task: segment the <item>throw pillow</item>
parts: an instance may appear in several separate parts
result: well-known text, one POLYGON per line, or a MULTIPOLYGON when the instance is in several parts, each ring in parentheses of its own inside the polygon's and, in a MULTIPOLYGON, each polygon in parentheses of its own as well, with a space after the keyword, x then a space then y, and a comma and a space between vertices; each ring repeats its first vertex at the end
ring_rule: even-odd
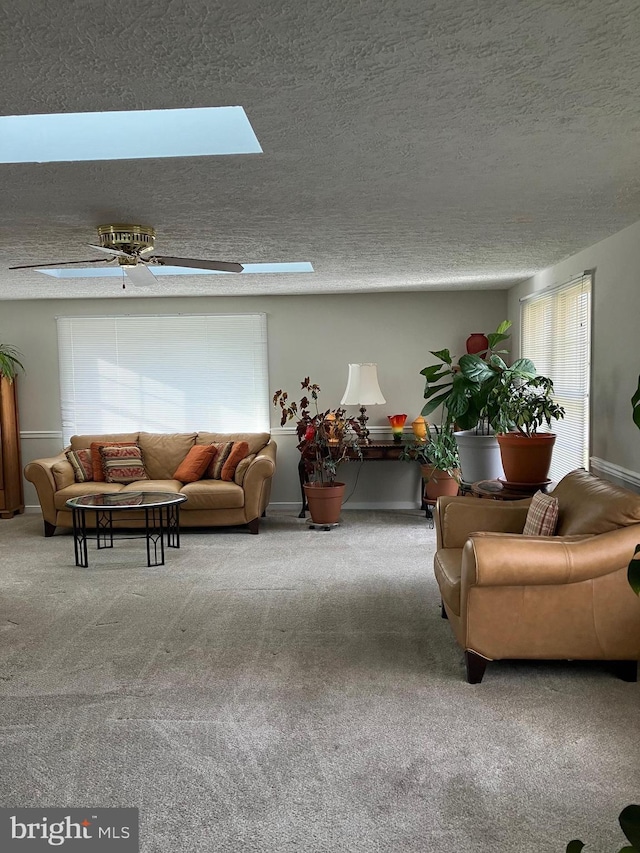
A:
POLYGON ((245 458, 249 452, 249 444, 245 441, 238 441, 233 443, 232 448, 221 470, 221 479, 225 481, 233 481, 236 469, 241 460, 245 458))
POLYGON ((209 445, 195 445, 188 451, 187 455, 180 464, 173 474, 173 478, 185 483, 194 482, 200 480, 217 453, 217 449, 215 445, 211 444, 209 445))
POLYGON ((552 536, 555 532, 558 518, 558 499, 539 491, 534 494, 529 508, 522 535, 552 536))
POLYGON ((149 479, 145 471, 141 449, 136 445, 104 445, 100 451, 105 480, 109 483, 127 484, 141 480, 149 479))
POLYGON ((103 470, 101 454, 101 448, 111 446, 139 446, 134 442, 91 442, 90 447, 93 471, 93 480, 97 482, 105 482, 105 476, 103 470))
POLYGON ((94 481, 91 453, 90 449, 82 449, 76 451, 70 450, 66 452, 66 457, 73 469, 75 482, 83 482, 94 481))
POLYGON ((240 461, 236 469, 234 476, 234 482, 238 485, 243 486, 244 477, 248 468, 252 461, 256 458, 256 454, 250 454, 240 461))
POLYGON ((229 441, 224 443, 214 443, 213 445, 216 449, 216 453, 206 470, 204 477, 210 479, 222 479, 221 475, 225 463, 233 447, 233 442, 229 441))

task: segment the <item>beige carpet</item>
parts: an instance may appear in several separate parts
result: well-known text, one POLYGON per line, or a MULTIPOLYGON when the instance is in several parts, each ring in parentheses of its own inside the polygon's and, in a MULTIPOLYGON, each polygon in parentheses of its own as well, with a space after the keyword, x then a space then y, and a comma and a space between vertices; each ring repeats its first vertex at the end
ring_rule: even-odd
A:
POLYGON ((39 515, 0 521, 0 724, 2 728, 0 800, 4 806, 134 806, 140 808, 141 850, 176 853, 315 852, 552 853, 579 836, 595 851, 617 850, 624 843, 615 818, 625 804, 640 801, 640 685, 620 682, 602 664, 502 662, 491 664, 481 686, 465 683, 461 655, 441 614, 432 569, 434 535, 418 510, 392 513, 345 511, 342 526, 329 532, 310 531, 293 513, 268 516, 256 537, 242 530, 184 531, 180 551, 169 551, 165 567, 146 568, 143 540, 119 541, 112 552, 90 550, 90 569, 75 568, 71 536, 42 537, 39 515))

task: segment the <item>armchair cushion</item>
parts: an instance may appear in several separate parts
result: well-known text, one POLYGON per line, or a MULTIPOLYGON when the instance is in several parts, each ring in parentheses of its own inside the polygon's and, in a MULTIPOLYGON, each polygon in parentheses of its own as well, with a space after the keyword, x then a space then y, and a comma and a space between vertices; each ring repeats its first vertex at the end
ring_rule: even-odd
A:
POLYGON ((556 528, 558 516, 558 498, 548 495, 538 490, 533 496, 529 508, 523 531, 523 535, 527 535, 550 536, 554 534, 556 528))
POLYGON ((566 475, 558 484, 551 494, 559 500, 559 513, 557 535, 570 535, 587 533, 598 534, 640 522, 640 495, 594 476, 583 469, 578 469, 566 475))

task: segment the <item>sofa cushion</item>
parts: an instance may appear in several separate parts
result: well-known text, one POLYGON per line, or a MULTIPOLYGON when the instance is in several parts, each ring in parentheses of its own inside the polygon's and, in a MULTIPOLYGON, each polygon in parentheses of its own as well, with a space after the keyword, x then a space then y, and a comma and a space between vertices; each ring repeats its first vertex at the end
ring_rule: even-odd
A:
POLYGON ((136 445, 105 445, 100 448, 100 453, 105 482, 125 484, 148 479, 145 469, 141 449, 136 445))
POLYGON ((268 444, 271 438, 270 433, 266 432, 254 433, 229 433, 199 432, 196 440, 196 444, 223 443, 238 441, 246 441, 249 447, 248 454, 256 454, 264 447, 268 444))
POLYGON ((202 479, 209 479, 222 480, 222 471, 227 460, 233 448, 233 441, 219 443, 214 443, 212 446, 217 450, 202 479))
POLYGON ((538 491, 533 495, 523 530, 523 535, 552 536, 556 528, 558 516, 558 499, 550 495, 538 491))
POLYGON ((186 456, 175 471, 173 475, 174 479, 179 480, 184 483, 194 482, 201 479, 217 452, 216 445, 194 445, 189 451, 186 456))
POLYGON ((188 498, 188 502, 182 505, 183 509, 194 510, 209 510, 243 508, 244 504, 244 492, 242 488, 234 483, 220 480, 202 479, 196 482, 190 483, 183 486, 180 492, 188 498))
POLYGON ((173 433, 169 434, 142 432, 139 435, 138 443, 142 450, 145 463, 145 470, 150 479, 162 480, 167 479, 173 479, 173 474, 187 454, 195 442, 196 433, 173 433))
POLYGON ((241 486, 243 485, 244 477, 248 468, 252 461, 256 458, 256 454, 250 454, 240 461, 237 465, 233 479, 236 484, 241 486))
POLYGON ((90 449, 80 449, 76 450, 68 450, 65 455, 72 467, 74 472, 74 478, 75 482, 87 482, 93 480, 93 467, 91 453, 90 449))
POLYGON ((556 535, 599 534, 640 522, 640 495, 597 477, 582 469, 578 469, 569 473, 560 481, 551 494, 558 499, 559 509, 558 525, 556 531, 556 535))
POLYGON ((51 468, 51 471, 54 478, 56 491, 61 489, 76 482, 75 480, 73 468, 66 458, 56 459, 51 468))
POLYGON ((73 498, 85 495, 106 493, 113 494, 120 492, 123 488, 121 484, 113 484, 102 482, 90 482, 86 483, 74 483, 54 493, 54 504, 57 510, 72 511, 66 505, 66 501, 73 498))
POLYGON ((84 448, 89 449, 92 442, 109 443, 123 444, 128 443, 137 443, 138 437, 138 432, 130 433, 75 435, 70 438, 70 449, 76 450, 84 448))
POLYGON ((141 491, 146 493, 153 492, 168 493, 172 494, 179 493, 184 483, 174 479, 166 480, 148 480, 137 481, 127 484, 122 487, 122 491, 141 491))

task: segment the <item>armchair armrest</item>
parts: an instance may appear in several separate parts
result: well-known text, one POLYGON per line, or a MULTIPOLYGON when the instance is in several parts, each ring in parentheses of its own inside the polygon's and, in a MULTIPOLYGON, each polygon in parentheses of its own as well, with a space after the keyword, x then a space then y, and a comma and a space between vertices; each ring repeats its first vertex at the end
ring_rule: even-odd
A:
POLYGON ((524 527, 531 498, 513 501, 498 501, 468 497, 441 497, 437 501, 435 515, 436 522, 437 548, 462 548, 471 533, 478 531, 492 531, 508 533, 521 533, 524 527))
POLYGON ((640 536, 640 525, 633 525, 597 535, 582 535, 558 537, 520 536, 496 533, 476 533, 464 544, 462 562, 462 586, 528 586, 573 584, 606 575, 627 567, 640 536))

